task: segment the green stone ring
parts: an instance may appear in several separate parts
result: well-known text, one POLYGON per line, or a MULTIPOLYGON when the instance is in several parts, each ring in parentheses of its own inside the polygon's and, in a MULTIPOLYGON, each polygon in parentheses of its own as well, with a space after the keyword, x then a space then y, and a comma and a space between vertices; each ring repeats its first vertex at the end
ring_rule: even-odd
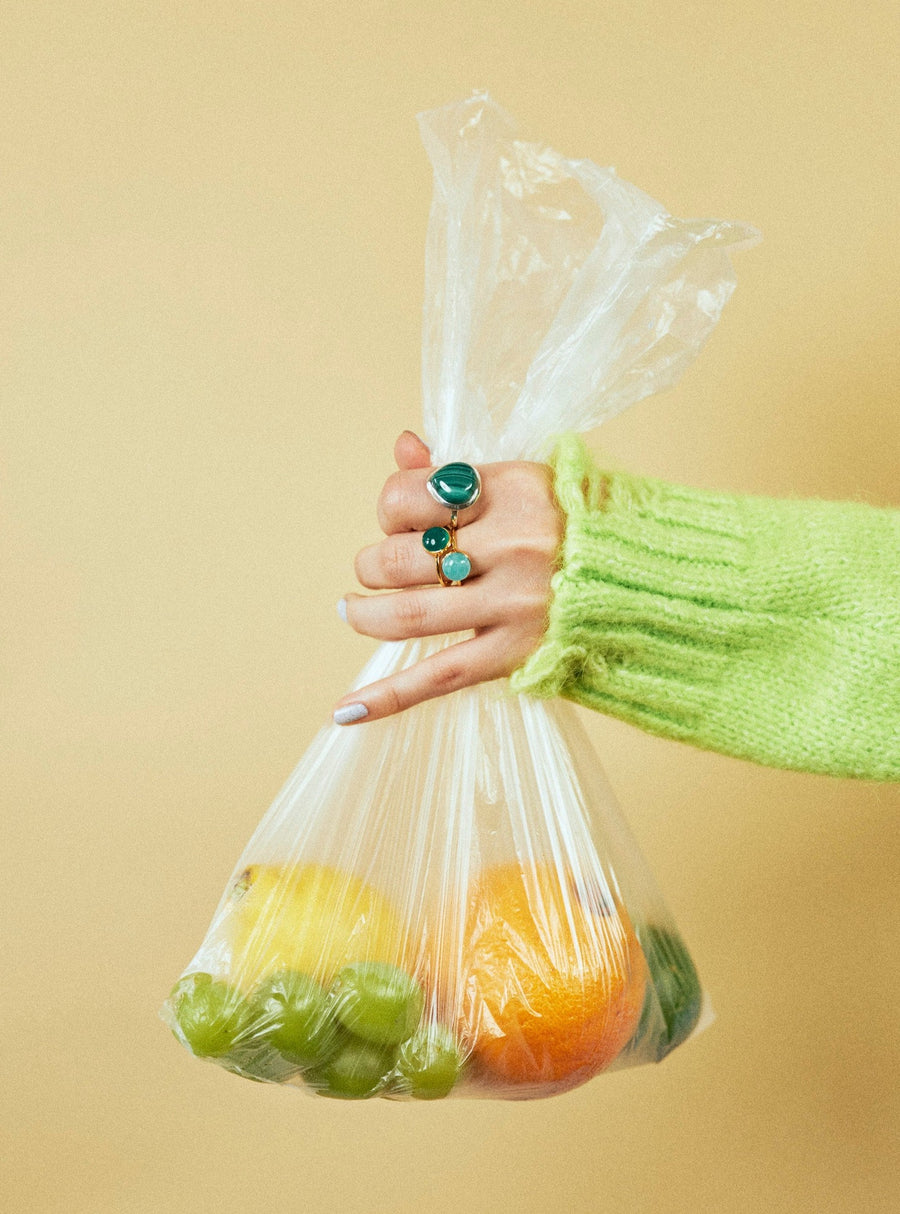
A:
POLYGON ((425 531, 422 538, 423 547, 429 552, 435 555, 444 554, 452 545, 452 534, 447 528, 440 526, 434 526, 425 531))
POLYGON ((447 552, 440 558, 440 570, 442 584, 459 584, 467 578, 471 571, 471 561, 467 554, 454 549, 447 552))
POLYGON ((477 470, 466 462, 452 462, 439 467, 426 481, 429 492, 436 501, 452 510, 458 510, 472 505, 481 494, 481 479, 477 470))
POLYGON ((443 586, 460 585, 471 573, 471 559, 467 554, 458 550, 456 546, 456 528, 453 520, 449 529, 441 526, 432 527, 426 530, 422 537, 422 546, 435 557, 438 576, 443 586))
POLYGON ((435 556, 438 577, 443 586, 459 585, 471 574, 471 558, 465 553, 458 550, 456 543, 457 517, 458 511, 472 505, 481 494, 481 480, 478 471, 468 463, 453 462, 441 466, 429 477, 426 483, 431 496, 440 504, 451 509, 449 527, 435 526, 428 528, 422 536, 423 547, 435 556))

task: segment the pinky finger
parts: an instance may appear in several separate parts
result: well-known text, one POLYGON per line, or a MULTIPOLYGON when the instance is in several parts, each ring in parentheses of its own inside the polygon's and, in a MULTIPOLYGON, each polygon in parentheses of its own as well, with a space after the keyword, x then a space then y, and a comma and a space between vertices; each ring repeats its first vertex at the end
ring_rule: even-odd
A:
POLYGON ((393 715, 420 703, 481 682, 498 678, 508 674, 507 657, 498 631, 489 629, 468 640, 456 643, 396 674, 348 694, 336 707, 333 715, 336 724, 345 725, 376 720, 393 715))

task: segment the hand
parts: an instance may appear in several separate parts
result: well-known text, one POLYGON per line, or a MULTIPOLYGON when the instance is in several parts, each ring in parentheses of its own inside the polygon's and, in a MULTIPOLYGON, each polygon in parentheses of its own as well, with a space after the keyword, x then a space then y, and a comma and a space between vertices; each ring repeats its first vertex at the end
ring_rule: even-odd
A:
POLYGON ((564 519, 553 493, 551 470, 544 464, 520 461, 481 465, 482 494, 472 506, 458 512, 457 548, 471 556, 472 572, 463 585, 443 588, 438 579, 434 557, 422 547, 421 535, 428 527, 448 524, 449 510, 433 500, 425 485, 434 469, 427 446, 407 430, 397 440, 394 454, 399 470, 386 481, 378 502, 378 521, 387 538, 358 552, 354 567, 360 584, 371 589, 397 591, 389 595, 365 596, 351 593, 342 602, 348 623, 360 633, 388 641, 473 630, 474 637, 456 643, 394 675, 345 696, 336 707, 335 720, 340 724, 376 720, 451 691, 511 674, 537 648, 546 628, 552 578, 564 532, 564 519))

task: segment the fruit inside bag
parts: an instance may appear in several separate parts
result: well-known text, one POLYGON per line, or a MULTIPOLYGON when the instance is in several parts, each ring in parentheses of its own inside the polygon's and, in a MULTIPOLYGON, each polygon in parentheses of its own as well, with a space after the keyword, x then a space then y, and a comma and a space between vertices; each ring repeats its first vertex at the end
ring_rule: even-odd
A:
MULTIPOLYGON (((252 837, 232 874, 207 935, 162 1009, 164 1018, 187 1049, 247 1078, 295 1086, 326 1096, 436 1099, 454 1095, 528 1099, 561 1093, 613 1068, 661 1060, 702 1025, 704 1001, 695 967, 619 812, 572 705, 513 695, 503 682, 461 691, 376 722, 322 728, 252 837)), ((419 118, 436 176, 428 239, 423 364, 426 436, 434 462, 546 457, 557 433, 590 428, 632 402, 673 382, 703 344, 734 286, 727 248, 755 241, 754 230, 735 223, 677 220, 613 172, 516 139, 511 121, 482 93, 419 118)), ((356 683, 362 688, 462 638, 381 644, 356 683)))

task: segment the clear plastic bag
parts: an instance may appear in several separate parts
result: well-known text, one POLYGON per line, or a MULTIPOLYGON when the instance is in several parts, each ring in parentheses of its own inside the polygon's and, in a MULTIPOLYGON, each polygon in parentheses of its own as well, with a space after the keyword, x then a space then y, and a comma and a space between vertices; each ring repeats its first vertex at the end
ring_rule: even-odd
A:
MULTIPOLYGON (((616 805, 572 706, 511 694, 505 683, 492 683, 425 703, 398 716, 349 728, 329 724, 318 734, 241 855, 203 942, 164 1006, 163 1016, 184 1046, 240 1075, 342 1098, 484 1096, 525 1099, 566 1091, 609 1069, 662 1059, 702 1024, 704 1000, 693 962, 616 805)), ((628 405, 673 383, 707 338, 734 286, 728 250, 756 241, 754 229, 733 222, 679 220, 611 171, 517 139, 510 119, 483 93, 420 117, 421 133, 434 168, 435 190, 428 234, 423 352, 424 434, 435 462, 544 458, 561 431, 586 431, 628 405)), ((381 644, 356 683, 361 688, 461 638, 381 644)))

